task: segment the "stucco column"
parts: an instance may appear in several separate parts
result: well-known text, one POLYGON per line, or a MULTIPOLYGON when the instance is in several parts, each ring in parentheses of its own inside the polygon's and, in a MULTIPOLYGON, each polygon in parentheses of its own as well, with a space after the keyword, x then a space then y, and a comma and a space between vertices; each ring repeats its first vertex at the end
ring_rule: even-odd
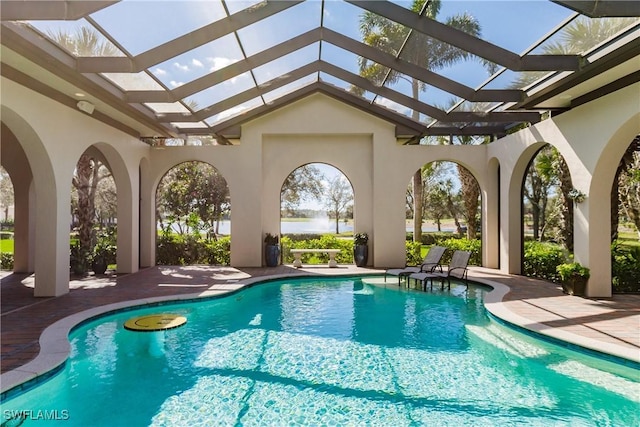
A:
POLYGON ((498 209, 500 193, 499 192, 499 168, 497 164, 497 160, 490 160, 487 175, 485 181, 485 190, 482 195, 482 262, 485 267, 494 268, 498 268, 500 263, 499 224, 499 217, 500 213, 498 209))
POLYGON ((30 220, 30 196, 31 178, 27 179, 21 179, 13 180, 14 188, 14 272, 32 272, 33 264, 29 267, 29 252, 30 248, 29 244, 30 220))
POLYGON ((37 241, 35 257, 35 271, 36 269, 34 296, 39 297, 45 297, 58 296, 69 292, 69 283, 70 265, 69 261, 70 185, 60 189, 56 189, 55 182, 46 183, 38 181, 37 186, 39 188, 37 194, 36 227, 37 241))
POLYGON ((138 175, 137 171, 130 171, 130 182, 121 182, 120 186, 129 186, 122 191, 118 188, 117 209, 118 226, 117 241, 117 273, 132 273, 138 271, 139 261, 138 239, 139 229, 139 216, 138 199, 139 195, 138 188, 138 175))
POLYGON ((151 179, 151 173, 148 159, 142 159, 140 166, 139 177, 140 181, 139 208, 139 232, 140 236, 139 249, 139 263, 140 267, 150 267, 155 265, 156 233, 155 202, 156 204, 155 196, 154 185, 151 179))
MULTIPOLYGON (((611 253, 609 244, 611 233, 610 226, 611 222, 610 195, 603 187, 599 189, 597 185, 593 185, 591 194, 581 203, 574 203, 574 260, 590 268, 590 277, 586 291, 588 297, 611 297, 612 293, 611 278, 611 253)), ((585 189, 576 187, 586 194, 585 189)), ((605 188, 609 186, 601 185, 605 188)))
POLYGON ((510 274, 521 274, 522 270, 522 201, 521 182, 505 173, 500 175, 500 239, 499 243, 500 249, 500 270, 510 274))
MULTIPOLYGON (((258 267, 262 265, 264 245, 262 231, 265 190, 263 184, 265 180, 262 167, 262 151, 259 135, 250 135, 240 146, 234 147, 235 162, 233 172, 230 171, 224 174, 229 186, 231 202, 231 265, 235 267, 258 267)), ((278 233, 279 227, 279 210, 278 211, 277 228, 269 229, 271 233, 278 233)), ((279 190, 276 196, 279 209, 279 190)))

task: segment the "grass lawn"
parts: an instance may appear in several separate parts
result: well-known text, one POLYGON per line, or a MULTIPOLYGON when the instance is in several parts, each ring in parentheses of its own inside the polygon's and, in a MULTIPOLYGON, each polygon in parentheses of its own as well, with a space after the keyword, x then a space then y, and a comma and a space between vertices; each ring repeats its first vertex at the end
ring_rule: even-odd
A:
POLYGON ((630 247, 640 247, 640 241, 636 232, 630 231, 619 231, 618 236, 618 242, 622 245, 630 247))
POLYGON ((0 253, 13 253, 14 251, 14 240, 10 240, 6 239, 7 240, 0 240, 0 253))

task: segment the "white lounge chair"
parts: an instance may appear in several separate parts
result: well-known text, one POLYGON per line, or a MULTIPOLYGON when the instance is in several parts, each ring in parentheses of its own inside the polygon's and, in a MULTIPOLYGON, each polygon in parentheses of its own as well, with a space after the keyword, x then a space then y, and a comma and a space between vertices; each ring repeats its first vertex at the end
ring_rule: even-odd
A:
POLYGON ((461 251, 459 250, 454 252, 448 268, 446 272, 419 272, 410 274, 408 281, 413 278, 416 282, 421 281, 423 285, 423 289, 426 290, 426 283, 429 279, 432 289, 433 285, 433 279, 439 278, 441 282, 441 289, 444 289, 444 281, 447 281, 449 290, 451 285, 450 281, 452 277, 463 280, 467 285, 467 268, 471 253, 470 251, 461 251))
POLYGON ((442 272, 442 267, 440 264, 441 259, 447 248, 440 246, 432 246, 429 250, 422 262, 420 266, 412 266, 399 269, 390 269, 385 272, 385 283, 387 275, 393 275, 398 277, 398 285, 400 285, 402 278, 406 278, 414 273, 424 273, 426 272, 431 273, 438 269, 442 272))

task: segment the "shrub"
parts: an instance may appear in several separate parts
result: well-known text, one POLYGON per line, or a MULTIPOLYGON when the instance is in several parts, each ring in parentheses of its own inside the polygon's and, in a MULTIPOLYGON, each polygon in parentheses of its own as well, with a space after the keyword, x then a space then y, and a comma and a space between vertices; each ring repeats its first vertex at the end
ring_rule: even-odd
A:
POLYGON ((369 242, 368 241, 369 238, 367 233, 355 233, 353 241, 354 241, 354 245, 365 245, 369 242))
POLYGON ((12 253, 4 253, 4 252, 0 254, 0 268, 3 270, 13 270, 14 264, 14 254, 12 253))
POLYGON ((640 248, 636 247, 627 247, 614 243, 612 246, 612 284, 614 293, 636 293, 640 292, 640 248))
POLYGON ((211 240, 206 243, 207 263, 211 265, 230 265, 230 237, 224 237, 217 240, 211 240))
POLYGON ((438 245, 448 248, 441 260, 441 264, 446 265, 450 263, 453 252, 457 250, 471 251, 471 256, 469 261, 469 265, 475 265, 479 266, 482 265, 481 241, 477 239, 470 240, 465 238, 450 237, 450 238, 439 242, 438 245))
POLYGON ((156 261, 157 265, 186 265, 197 264, 226 265, 230 265, 230 237, 224 237, 216 240, 206 239, 198 235, 180 235, 172 233, 161 233, 157 238, 156 261))
MULTIPOLYGON (((293 263, 294 258, 290 251, 292 249, 341 249, 340 253, 337 254, 335 258, 338 263, 344 264, 353 263, 353 239, 342 239, 330 234, 326 234, 317 239, 294 241, 288 236, 283 236, 281 240, 282 254, 283 263, 293 263)), ((318 254, 304 253, 301 257, 302 262, 306 264, 321 264, 328 263, 329 259, 328 254, 318 254)))
POLYGON ((579 263, 575 262, 569 263, 564 263, 557 266, 556 270, 559 275, 560 279, 564 282, 568 281, 571 277, 582 277, 586 279, 590 278, 590 272, 589 268, 583 266, 579 263))
POLYGON ((422 246, 420 242, 406 241, 405 246, 406 244, 406 265, 421 265, 423 258, 421 254, 421 250, 422 246))
POLYGON ((306 241, 310 240, 319 239, 322 237, 322 234, 314 233, 295 233, 293 234, 287 234, 286 237, 287 237, 292 241, 306 241))
POLYGON ((546 243, 535 241, 526 241, 524 244, 524 275, 532 277, 536 277, 558 283, 560 279, 557 269, 558 265, 564 263, 565 259, 564 251, 560 245, 551 243, 546 243))

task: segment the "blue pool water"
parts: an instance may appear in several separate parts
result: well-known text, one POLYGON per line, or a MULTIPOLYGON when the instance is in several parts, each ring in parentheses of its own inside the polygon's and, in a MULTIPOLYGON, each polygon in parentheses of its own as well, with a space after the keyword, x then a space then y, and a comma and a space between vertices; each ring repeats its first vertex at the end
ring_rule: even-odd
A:
POLYGON ((261 284, 223 298, 191 303, 174 304, 114 314, 83 325, 71 333, 72 353, 64 369, 45 383, 2 404, 3 417, 18 411, 31 411, 24 425, 104 426, 325 425, 541 426, 640 425, 640 384, 637 370, 546 343, 502 326, 489 319, 482 305, 483 287, 452 286, 452 290, 423 292, 400 289, 393 281, 385 285, 379 278, 287 279, 261 284), (123 329, 126 319, 150 313, 174 313, 188 317, 186 326, 162 332, 142 333, 123 329))

